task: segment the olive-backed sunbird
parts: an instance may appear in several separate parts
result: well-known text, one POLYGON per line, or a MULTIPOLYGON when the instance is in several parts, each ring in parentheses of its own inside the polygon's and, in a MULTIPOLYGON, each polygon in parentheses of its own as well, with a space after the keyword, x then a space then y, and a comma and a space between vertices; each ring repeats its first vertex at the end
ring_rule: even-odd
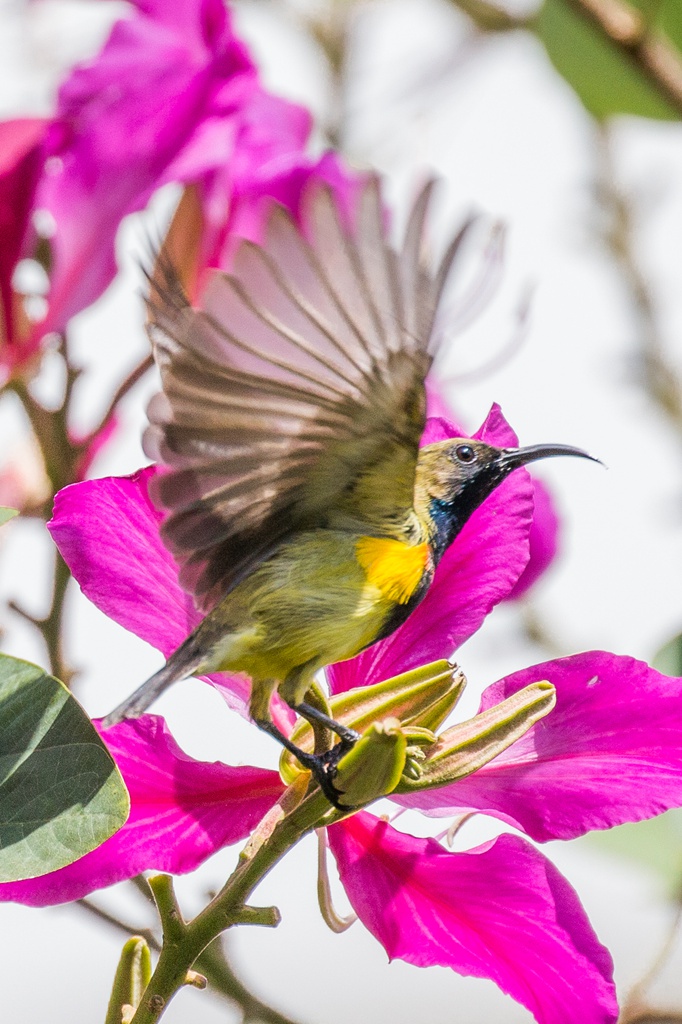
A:
POLYGON ((425 421, 425 378, 433 359, 432 333, 438 302, 464 232, 455 237, 437 267, 428 259, 425 228, 433 183, 421 190, 410 214, 400 249, 389 243, 377 177, 368 176, 361 187, 352 227, 331 188, 312 182, 302 192, 298 221, 273 201, 266 217, 262 244, 240 240, 229 273, 214 271, 197 309, 189 303, 170 261, 159 258, 149 300, 150 335, 163 389, 150 403, 144 451, 163 468, 151 484, 152 499, 168 513, 161 527, 163 539, 180 565, 180 581, 207 615, 164 666, 105 719, 106 726, 141 714, 168 685, 192 675, 224 671, 244 672, 252 679, 250 710, 253 720, 295 754, 336 804, 333 776, 338 759, 358 737, 305 699, 320 668, 354 655, 396 629, 425 596, 439 560, 474 510, 515 468, 552 455, 590 456, 578 449, 553 444, 505 450, 459 437, 418 448, 425 421), (273 725, 269 704, 274 690, 299 714, 332 730, 342 741, 329 753, 313 755, 300 750, 273 725))

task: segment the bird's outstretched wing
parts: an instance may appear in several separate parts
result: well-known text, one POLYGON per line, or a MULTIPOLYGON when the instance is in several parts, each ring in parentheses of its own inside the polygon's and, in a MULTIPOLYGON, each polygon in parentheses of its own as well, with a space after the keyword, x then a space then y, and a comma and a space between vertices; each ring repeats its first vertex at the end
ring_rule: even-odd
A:
POLYGON ((207 610, 296 529, 351 522, 368 531, 404 520, 412 505, 416 458, 425 415, 424 379, 431 362, 429 342, 440 293, 463 232, 453 242, 437 268, 432 268, 426 252, 425 223, 433 184, 424 187, 412 209, 402 247, 396 252, 387 241, 378 180, 370 176, 362 186, 353 230, 347 228, 332 190, 319 183, 308 188, 302 199, 300 230, 283 207, 272 204, 262 245, 241 241, 230 273, 215 272, 197 309, 190 306, 170 265, 161 258, 149 301, 152 340, 164 390, 151 401, 144 450, 164 468, 154 481, 153 499, 169 513, 162 528, 165 541, 181 564, 181 582, 207 610))

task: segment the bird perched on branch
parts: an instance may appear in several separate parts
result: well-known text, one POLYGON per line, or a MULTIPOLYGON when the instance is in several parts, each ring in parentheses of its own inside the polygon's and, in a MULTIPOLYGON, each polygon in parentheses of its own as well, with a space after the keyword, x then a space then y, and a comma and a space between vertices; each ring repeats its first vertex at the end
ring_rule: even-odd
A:
POLYGON ((400 249, 388 243, 378 180, 369 176, 361 187, 354 225, 348 225, 331 188, 312 182, 302 194, 299 228, 285 208, 272 204, 261 245, 241 241, 229 273, 215 272, 197 309, 190 306, 172 266, 162 256, 151 283, 150 332, 164 390, 151 401, 144 450, 164 468, 152 483, 152 497, 167 513, 161 535, 180 565, 180 580, 207 616, 160 670, 104 720, 107 726, 142 713, 168 685, 192 675, 227 670, 248 673, 252 682, 250 712, 257 725, 273 735, 311 771, 332 803, 338 803, 333 783, 336 762, 358 737, 310 700, 315 674, 325 665, 348 658, 394 631, 426 595, 438 561, 474 510, 516 467, 553 455, 590 456, 578 449, 556 445, 502 449, 462 437, 418 448, 425 421, 425 379, 434 355, 430 343, 438 302, 464 233, 456 235, 437 267, 431 266, 424 233, 432 186, 424 187, 412 209, 400 249), (273 725, 269 702, 275 690, 302 717, 331 729, 341 740, 330 752, 311 754, 299 749, 273 725))

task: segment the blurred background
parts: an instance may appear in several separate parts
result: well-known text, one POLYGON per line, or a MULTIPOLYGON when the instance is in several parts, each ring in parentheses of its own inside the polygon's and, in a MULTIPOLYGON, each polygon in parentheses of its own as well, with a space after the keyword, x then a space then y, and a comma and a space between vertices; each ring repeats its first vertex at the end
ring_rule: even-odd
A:
MULTIPOLYGON (((469 680, 466 710, 474 712, 481 689, 504 674, 557 655, 597 648, 644 658, 669 674, 681 675, 678 635, 682 627, 682 172, 682 103, 621 44, 629 24, 613 22, 614 43, 570 0, 492 6, 477 0, 244 0, 233 5, 237 26, 271 91, 307 106, 315 116, 317 149, 334 144, 358 168, 375 167, 385 176, 396 222, 401 223, 417 185, 431 172, 444 179, 437 230, 445 237, 466 213, 482 213, 481 244, 491 223, 505 224, 504 256, 498 286, 470 325, 444 319, 442 329, 452 334, 437 372, 458 420, 474 430, 497 401, 524 444, 556 441, 582 446, 604 461, 608 471, 565 459, 543 465, 538 475, 550 486, 561 520, 559 557, 523 599, 502 605, 457 656, 469 680)), ((226 943, 231 963, 246 987, 279 1012, 255 1011, 247 1020, 335 1024, 351 1019, 407 1024, 416 1019, 525 1023, 530 1015, 486 982, 393 962, 360 925, 337 937, 322 924, 315 896, 315 843, 310 839, 293 852, 260 887, 258 901, 277 903, 284 919, 277 931, 239 929, 226 943)), ((682 1020, 682 943, 676 930, 682 873, 682 816, 671 811, 655 821, 544 848, 580 894, 599 937, 613 954, 624 1022, 682 1020)), ((5 904, 0 910, 0 979, 5 1017, 16 1021, 102 1019, 123 933, 82 905, 40 910, 5 904)), ((147 210, 124 220, 116 241, 119 276, 97 303, 71 321, 69 358, 83 369, 72 403, 73 423, 85 432, 97 422, 115 387, 147 354, 139 264, 148 234, 163 231, 179 198, 177 185, 157 192, 147 210)), ((70 66, 95 54, 127 4, 97 0, 0 0, 0 118, 50 114, 59 82, 70 66)), ((96 611, 71 583, 65 600, 63 661, 73 670, 73 690, 92 715, 103 714, 161 664, 159 654, 96 611)), ((41 519, 27 516, 3 528, 0 544, 2 650, 47 666, 45 642, 26 616, 43 617, 50 609, 54 563, 52 545, 41 519)), ((196 757, 275 766, 278 753, 271 742, 228 711, 215 691, 195 681, 177 686, 158 703, 180 744, 196 757)), ((0 402, 0 504, 37 506, 50 493, 41 459, 17 396, 3 392, 0 402)), ((118 409, 118 429, 88 470, 91 476, 131 473, 146 461, 139 446, 146 402, 156 387, 150 372, 126 394, 118 409)), ((242 1010, 217 996, 185 990, 164 1019, 209 1024, 242 1020, 242 1010)), ((177 886, 186 912, 196 911, 230 871, 237 853, 228 849, 177 886)), ((137 893, 118 885, 92 902, 136 929, 153 925, 152 913, 137 893)), ((682 38, 680 2, 641 0, 638 7, 668 33, 672 55, 682 38)), ((45 406, 58 403, 64 385, 62 361, 49 352, 32 387, 45 406)), ((500 830, 476 818, 457 835, 457 847, 468 848, 500 830)), ((416 815, 410 826, 424 834, 425 822, 416 815)))

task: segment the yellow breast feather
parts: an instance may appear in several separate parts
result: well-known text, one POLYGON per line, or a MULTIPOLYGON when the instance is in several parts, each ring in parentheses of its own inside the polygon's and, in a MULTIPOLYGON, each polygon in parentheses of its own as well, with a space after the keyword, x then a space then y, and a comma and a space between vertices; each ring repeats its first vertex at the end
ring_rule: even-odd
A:
POLYGON ((410 546, 396 540, 372 537, 362 537, 357 541, 355 550, 357 561, 366 573, 367 581, 378 588, 386 598, 399 604, 406 604, 411 598, 418 586, 428 565, 430 556, 428 543, 410 546))

